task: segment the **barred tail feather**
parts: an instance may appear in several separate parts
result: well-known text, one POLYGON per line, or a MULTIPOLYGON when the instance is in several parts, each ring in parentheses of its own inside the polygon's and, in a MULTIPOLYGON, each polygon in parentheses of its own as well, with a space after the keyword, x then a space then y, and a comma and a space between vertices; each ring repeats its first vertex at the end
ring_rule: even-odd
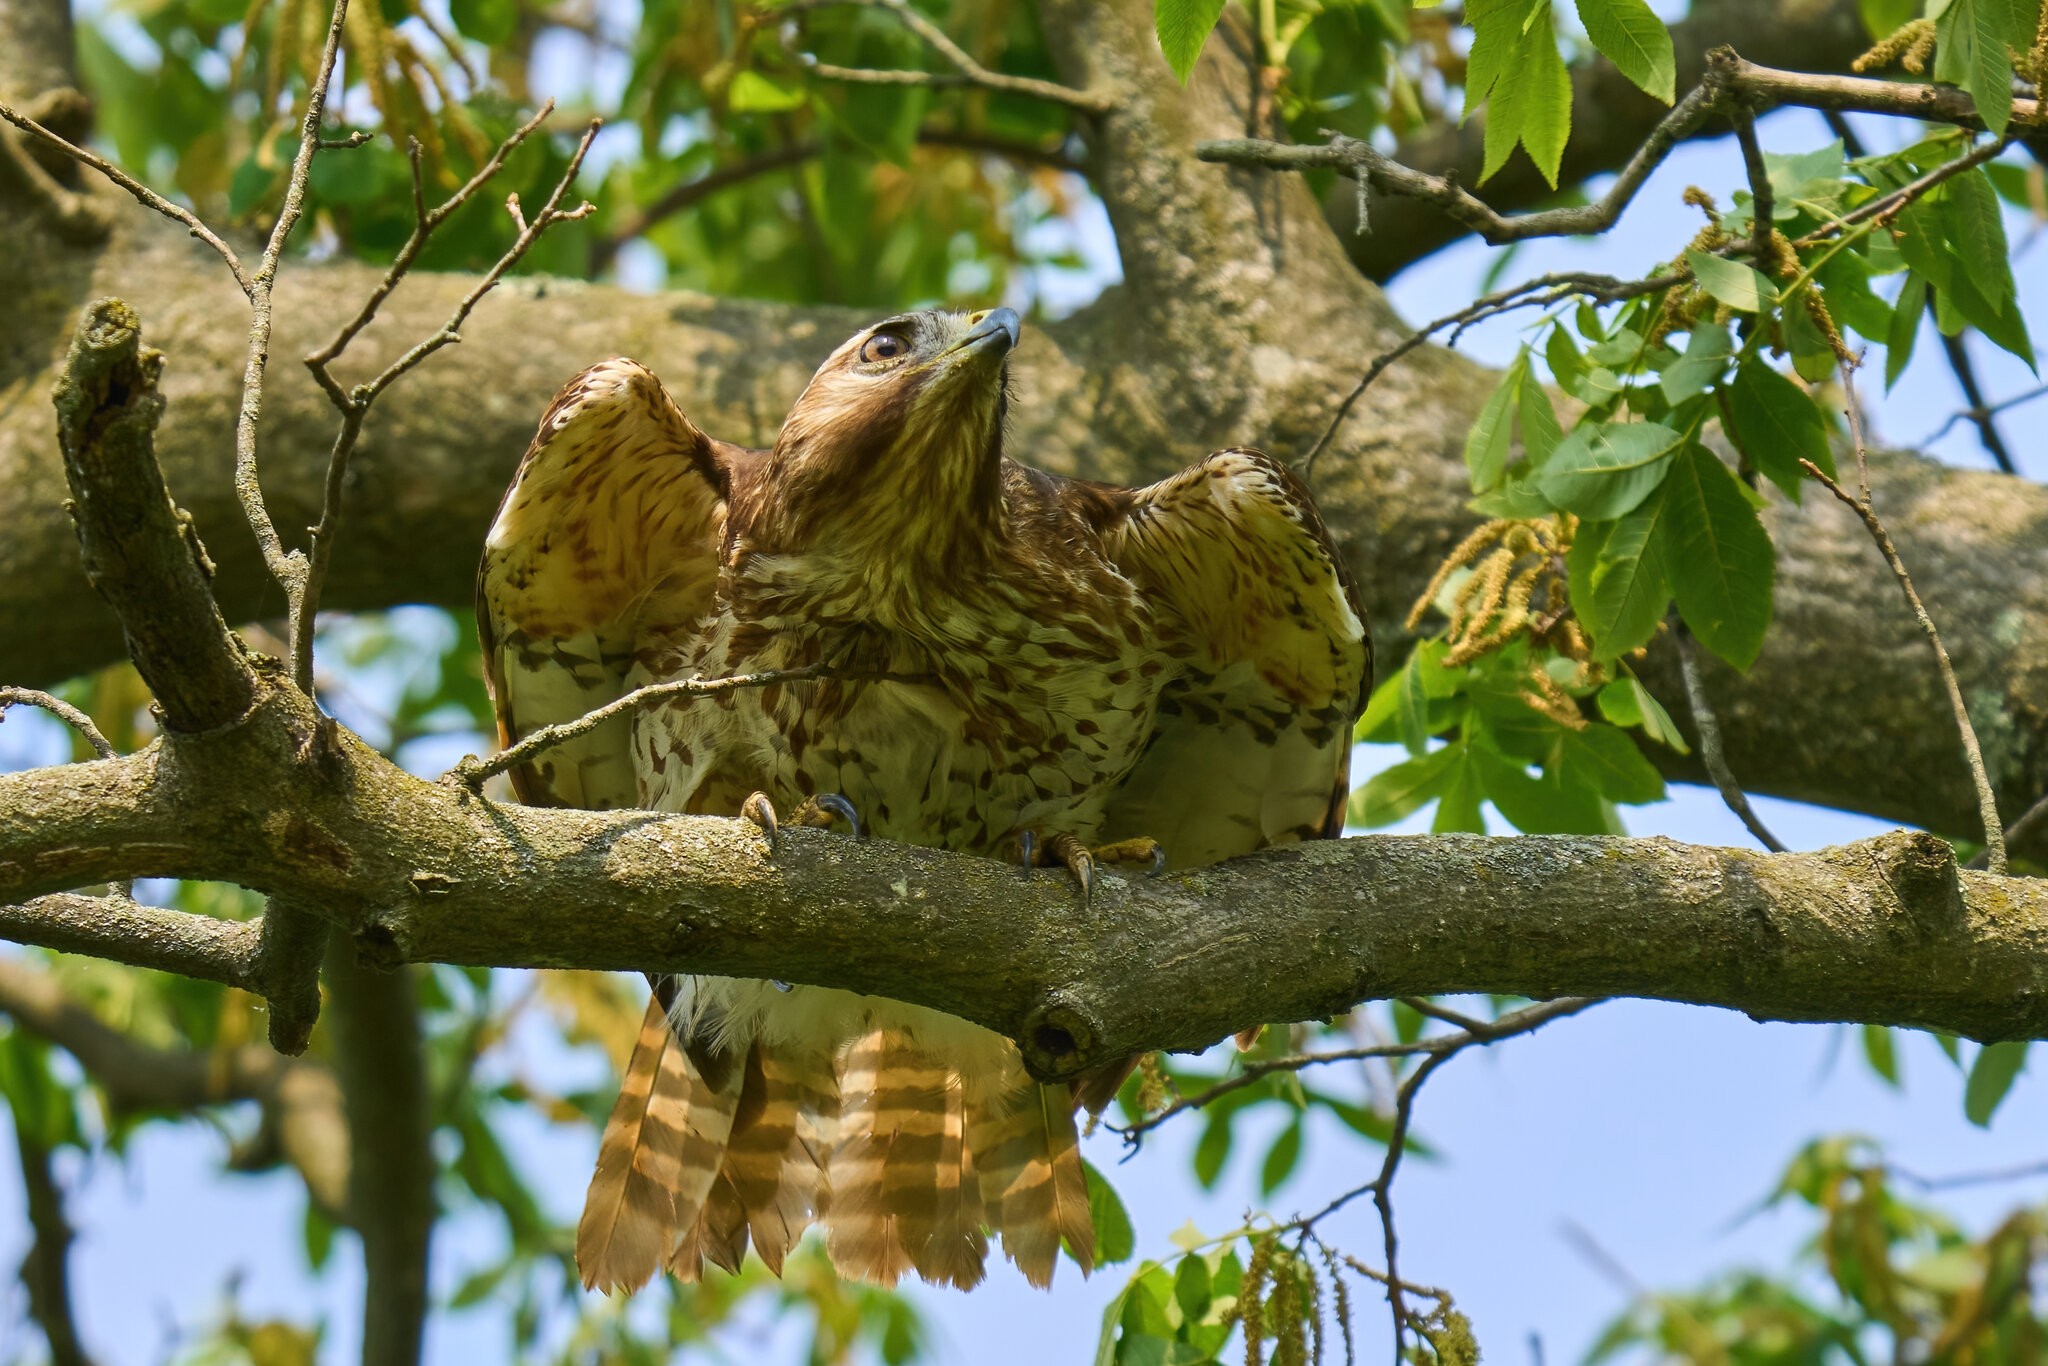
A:
POLYGON ((675 1039, 661 1003, 651 1001, 605 1132, 577 1234, 577 1261, 586 1288, 638 1288, 663 1264, 678 1233, 693 1232, 720 1167, 737 1100, 738 1068, 707 1079, 700 1066, 675 1039))
POLYGON ((988 1222, 1001 1236, 1003 1249, 1035 1287, 1049 1287, 1063 1239, 1085 1276, 1093 1267, 1095 1236, 1073 1119, 1071 1088, 1025 1081, 1020 1087, 994 1094, 977 1106, 968 1137, 988 1222))
POLYGON ((787 1254, 820 1211, 825 1166, 838 1113, 838 1089, 828 1058, 819 1050, 796 1044, 772 1045, 758 1041, 750 1052, 738 1110, 728 1148, 722 1184, 728 1183, 744 1214, 740 1248, 743 1253, 745 1233, 750 1230, 757 1253, 772 1272, 779 1276, 787 1254))
POLYGON ((838 1082, 842 1101, 839 1135, 830 1159, 829 1253, 845 1275, 889 1286, 913 1268, 926 1280, 969 1289, 982 1279, 986 1247, 979 1196, 965 1134, 965 1106, 960 1075, 939 1058, 918 1048, 900 1031, 879 1028, 855 1040, 842 1055, 838 1082))

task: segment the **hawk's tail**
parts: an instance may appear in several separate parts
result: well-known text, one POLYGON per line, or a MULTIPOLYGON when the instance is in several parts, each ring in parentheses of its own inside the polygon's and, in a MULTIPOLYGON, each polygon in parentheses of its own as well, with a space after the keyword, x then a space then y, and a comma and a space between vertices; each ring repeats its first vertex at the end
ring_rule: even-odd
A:
POLYGON ((604 1136, 577 1238, 577 1260, 587 1287, 636 1288, 664 1265, 681 1280, 696 1280, 705 1261, 737 1271, 750 1240, 773 1272, 815 1217, 827 1226, 827 1250, 841 1274, 886 1285, 913 1271, 927 1281, 970 1288, 983 1278, 990 1228, 1033 1285, 1048 1286, 1063 1241, 1085 1272, 1093 1267, 1094 1235, 1068 1086, 1042 1086, 1024 1075, 1020 1059, 987 1085, 970 1085, 946 1048, 928 1046, 903 1029, 873 1028, 828 1058, 822 1050, 760 1038, 722 1055, 679 1043, 660 1001, 651 1004, 604 1136))

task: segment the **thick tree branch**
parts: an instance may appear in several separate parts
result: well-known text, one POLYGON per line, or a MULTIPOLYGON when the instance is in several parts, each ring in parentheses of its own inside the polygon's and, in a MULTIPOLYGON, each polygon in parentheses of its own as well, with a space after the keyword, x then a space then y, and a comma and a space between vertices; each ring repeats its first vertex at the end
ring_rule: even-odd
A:
POLYGON ((1146 1048, 1197 1048, 1259 1020, 1325 1018, 1369 997, 1477 991, 1537 996, 1634 995, 1739 1008, 1762 1018, 1861 1020, 1918 1025, 1987 1039, 2048 1035, 2048 884, 1958 871, 1947 844, 1903 833, 1815 855, 1771 855, 1614 839, 1365 839, 1301 846, 1157 880, 1102 879, 1092 903, 1079 906, 1065 879, 962 856, 792 829, 773 859, 752 825, 728 819, 498 807, 453 784, 415 780, 341 731, 324 765, 293 764, 307 702, 279 685, 246 724, 205 737, 173 736, 130 758, 0 777, 0 813, 51 810, 48 820, 0 816, 0 902, 27 900, 66 882, 152 874, 226 880, 322 905, 365 908, 345 928, 378 960, 718 973, 830 985, 936 1006, 1016 1037, 1039 1072, 1063 1076, 1146 1048), (80 768, 96 774, 91 811, 74 811, 66 797, 80 768), (149 833, 135 844, 108 838, 122 828, 149 833))
POLYGON ((92 306, 77 333, 55 394, 58 430, 87 577, 123 620, 130 654, 173 730, 202 731, 230 723, 246 711, 254 695, 254 677, 238 641, 230 634, 206 585, 211 566, 190 519, 173 504, 156 461, 152 440, 165 403, 157 387, 163 355, 141 347, 139 321, 127 304, 109 298, 92 306))

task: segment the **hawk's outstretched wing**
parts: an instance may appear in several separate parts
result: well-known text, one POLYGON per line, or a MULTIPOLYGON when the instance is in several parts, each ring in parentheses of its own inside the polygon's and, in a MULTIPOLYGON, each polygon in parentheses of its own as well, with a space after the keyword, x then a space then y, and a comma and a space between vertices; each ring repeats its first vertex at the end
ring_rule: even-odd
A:
MULTIPOLYGON (((711 607, 728 496, 750 476, 760 453, 712 440, 687 419, 651 371, 624 358, 598 363, 569 382, 551 402, 499 508, 478 575, 477 608, 487 682, 494 702, 501 744, 511 744, 539 727, 574 719, 622 694, 636 651, 702 617, 711 607)), ((639 805, 628 718, 620 717, 510 773, 516 793, 527 804, 605 809, 639 805)))
POLYGON ((1254 450, 1222 451, 1157 484, 1131 492, 1094 490, 1077 501, 1098 528, 1111 561, 1143 590, 1160 618, 1162 633, 1187 653, 1184 676, 1163 691, 1156 731, 1144 755, 1108 806, 1105 839, 1152 836, 1176 867, 1197 866, 1303 838, 1334 837, 1341 832, 1353 727, 1371 687, 1371 642, 1354 583, 1298 479, 1281 462, 1254 450))

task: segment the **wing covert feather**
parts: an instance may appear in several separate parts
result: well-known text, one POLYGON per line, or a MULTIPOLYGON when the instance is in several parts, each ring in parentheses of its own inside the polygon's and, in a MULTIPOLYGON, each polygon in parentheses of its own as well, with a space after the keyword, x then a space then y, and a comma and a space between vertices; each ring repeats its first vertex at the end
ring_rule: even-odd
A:
MULTIPOLYGON (((651 641, 685 629, 711 608, 728 496, 751 474, 760 454, 711 440, 683 414, 653 373, 621 357, 592 366, 563 387, 547 410, 493 521, 479 573, 477 610, 486 676, 504 745, 540 727, 574 719, 622 694, 636 654, 651 641)), ((621 717, 511 773, 514 789, 526 803, 604 809, 639 805, 637 783, 630 757, 630 719, 621 717)))
POLYGON ((1159 721, 1147 751, 1110 804, 1104 839, 1150 836, 1160 841, 1175 867, 1204 864, 1303 838, 1334 837, 1341 832, 1352 728, 1371 688, 1371 646, 1355 584, 1299 480, 1284 465, 1259 451, 1224 450, 1163 481, 1118 497, 1096 489, 1073 501, 1097 522, 1109 558, 1146 592, 1182 665, 1181 675, 1162 695, 1159 721))

